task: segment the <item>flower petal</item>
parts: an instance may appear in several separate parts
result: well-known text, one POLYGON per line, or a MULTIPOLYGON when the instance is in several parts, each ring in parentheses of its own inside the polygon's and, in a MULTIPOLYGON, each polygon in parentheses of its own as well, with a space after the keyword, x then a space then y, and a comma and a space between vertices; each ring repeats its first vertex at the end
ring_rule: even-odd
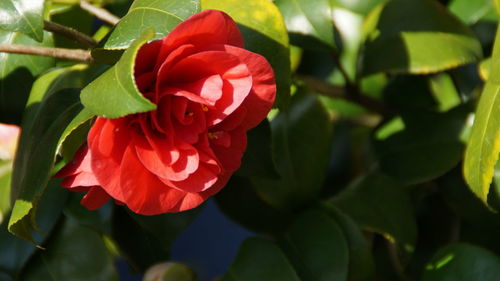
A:
POLYGON ((87 194, 86 193, 80 202, 80 203, 88 209, 91 210, 95 210, 99 208, 107 202, 112 199, 101 187, 97 186, 91 188, 90 189, 87 194))
POLYGON ((225 44, 243 47, 243 39, 239 30, 236 24, 228 15, 221 11, 211 10, 205 10, 190 17, 175 28, 162 41, 163 44, 158 59, 159 62, 163 62, 170 52, 183 44, 192 44, 197 47, 202 48, 214 44, 225 44))
POLYGON ((163 183, 153 174, 146 169, 139 160, 133 148, 129 145, 124 153, 122 162, 120 166, 120 174, 121 186, 123 194, 123 200, 120 200, 130 208, 134 212, 145 215, 154 215, 168 212, 174 207, 185 197, 186 193, 167 186, 163 183))

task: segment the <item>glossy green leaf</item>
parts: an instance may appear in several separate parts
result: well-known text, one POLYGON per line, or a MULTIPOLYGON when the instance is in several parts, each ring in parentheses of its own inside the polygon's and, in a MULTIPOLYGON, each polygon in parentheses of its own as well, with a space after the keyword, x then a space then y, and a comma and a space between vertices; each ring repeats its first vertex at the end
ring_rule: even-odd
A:
POLYGON ((2 223, 4 217, 10 208, 10 187, 12 171, 12 160, 0 160, 0 223, 2 223))
POLYGON ((282 112, 273 120, 271 124, 273 139, 273 154, 277 170, 280 176, 279 180, 259 177, 253 177, 252 181, 259 195, 267 202, 274 207, 285 211, 293 209, 305 204, 309 203, 317 197, 322 187, 330 154, 332 131, 332 122, 328 114, 316 96, 302 92, 294 94, 291 105, 288 111, 282 112))
POLYGON ((349 256, 348 248, 346 240, 340 228, 335 221, 320 211, 308 211, 298 217, 285 235, 281 244, 286 254, 296 270, 302 281, 312 281, 347 280, 349 256))
POLYGON ((474 24, 480 20, 484 16, 493 10, 494 6, 493 1, 489 0, 478 0, 474 1, 466 0, 452 0, 448 5, 448 9, 455 15, 465 23, 470 25, 474 24))
MULTIPOLYGON (((29 95, 31 88, 36 76, 49 68, 54 66, 55 62, 53 58, 48 57, 5 53, 0 53, 0 121, 20 124, 22 113, 29 95)), ((52 36, 47 33, 42 43, 37 42, 24 34, 13 32, 8 32, 0 30, 0 43, 7 44, 17 44, 49 47, 53 46, 52 36)))
POLYGON ((79 225, 77 222, 67 218, 60 226, 48 242, 44 251, 39 251, 35 257, 30 261, 22 275, 22 280, 28 281, 49 280, 63 280, 86 281, 90 280, 103 281, 118 281, 118 276, 113 265, 113 261, 111 257, 108 253, 101 236, 94 231, 86 227, 79 225))
POLYGON ((43 193, 50 176, 50 172, 53 165, 57 147, 58 140, 66 127, 76 115, 80 112, 82 108, 79 102, 79 90, 73 89, 65 89, 48 96, 41 101, 40 104, 30 104, 29 107, 38 107, 36 111, 32 114, 26 115, 34 119, 26 118, 23 123, 19 146, 19 152, 16 156, 12 180, 12 191, 15 202, 9 224, 9 231, 29 241, 33 241, 31 234, 32 230, 36 229, 35 218, 36 204, 43 193))
POLYGON ((112 236, 116 242, 120 251, 131 265, 137 270, 142 272, 156 263, 168 260, 172 243, 175 239, 194 219, 200 210, 199 208, 185 212, 172 214, 166 214, 151 216, 141 216, 125 210, 124 208, 116 206, 113 212, 112 223, 112 236))
POLYGON ((481 45, 472 32, 459 20, 451 14, 435 0, 399 0, 397 1, 389 1, 380 12, 377 27, 370 35, 365 50, 363 62, 363 71, 364 75, 380 72, 403 73, 422 74, 436 72, 456 67, 465 64, 475 62, 481 59, 482 55, 481 45))
POLYGON ((458 280, 467 281, 496 281, 500 275, 500 258, 488 250, 473 245, 462 243, 455 243, 447 246, 441 249, 431 260, 426 267, 422 280, 425 281, 454 281, 458 280))
POLYGON ((373 280, 375 275, 375 265, 370 245, 359 227, 350 217, 343 213, 330 202, 325 202, 321 204, 321 209, 331 217, 339 226, 346 240, 349 252, 348 281, 362 281, 373 280))
MULTIPOLYGON (((33 239, 35 243, 41 245, 51 234, 58 221, 67 198, 67 192, 60 187, 60 180, 51 180, 46 190, 40 200, 37 210, 36 223, 40 231, 33 234, 33 239)), ((0 226, 0 259, 0 270, 8 274, 14 278, 19 276, 19 274, 26 264, 31 256, 35 253, 36 249, 35 245, 11 234, 7 229, 8 223, 8 218, 0 226)))
POLYGON ((336 48, 333 24, 332 5, 332 1, 326 0, 276 0, 276 4, 283 14, 287 29, 290 33, 314 37, 332 48, 336 48))
POLYGON ((154 29, 155 32, 146 40, 159 39, 165 36, 180 23, 192 15, 200 11, 200 7, 199 0, 187 0, 183 1, 169 0, 155 1, 157 0, 135 0, 128 12, 120 21, 109 34, 92 53, 95 58, 99 60, 102 55, 107 56, 110 50, 123 50, 129 47, 135 39, 143 35, 144 32, 149 29, 154 29))
POLYGON ((153 30, 149 29, 139 36, 125 52, 118 63, 117 63, 83 89, 81 95, 81 101, 86 108, 94 114, 108 118, 115 118, 124 116, 130 114, 154 110, 157 106, 141 95, 135 83, 133 72, 137 53, 141 46, 153 38, 155 34, 153 30))
POLYGON ((492 180, 495 166, 500 152, 500 116, 497 111, 500 107, 500 65, 497 64, 500 62, 500 29, 497 33, 492 57, 490 65, 490 75, 484 87, 477 107, 473 125, 466 149, 464 161, 464 176, 468 185, 475 194, 486 203, 492 180))
POLYGON ((274 178, 279 177, 276 171, 275 165, 272 156, 272 140, 270 124, 267 119, 262 121, 259 125, 247 133, 247 148, 243 156, 241 166, 236 173, 241 176, 250 177, 256 176, 274 178))
POLYGON ((460 95, 457 90, 454 83, 452 78, 449 74, 445 73, 438 73, 438 74, 431 76, 429 80, 431 91, 437 103, 438 111, 446 111, 462 103, 460 95))
POLYGON ((234 262, 230 267, 227 273, 222 277, 221 281, 249 281, 262 280, 285 281, 301 281, 282 251, 277 246, 271 242, 262 238, 249 238, 243 242, 234 262))
POLYGON ((238 24, 241 32, 244 38, 245 48, 253 52, 263 55, 269 62, 274 70, 277 87, 277 95, 275 103, 275 107, 282 109, 286 108, 289 102, 290 92, 290 78, 291 74, 290 65, 289 39, 281 13, 273 3, 267 0, 249 0, 245 1, 229 0, 201 0, 202 9, 214 9, 223 11, 229 14, 238 24))
POLYGON ((397 242, 403 245, 406 250, 413 251, 416 242, 417 234, 417 228, 410 199, 409 194, 401 185, 390 178, 384 175, 374 172, 363 177, 355 181, 341 193, 332 199, 332 204, 348 215, 364 229, 382 234, 392 242, 397 242))
POLYGON ((425 182, 439 177, 457 165, 462 158, 464 147, 464 135, 466 131, 468 119, 471 109, 469 105, 464 105, 455 108, 445 113, 437 113, 422 111, 407 111, 402 120, 402 130, 391 133, 386 137, 382 136, 386 126, 380 128, 376 134, 375 147, 381 170, 404 184, 415 184, 425 182))
POLYGON ((2 0, 0 3, 0 28, 9 31, 23 33, 40 42, 42 42, 44 36, 43 33, 43 18, 42 18, 44 6, 44 0, 2 0))

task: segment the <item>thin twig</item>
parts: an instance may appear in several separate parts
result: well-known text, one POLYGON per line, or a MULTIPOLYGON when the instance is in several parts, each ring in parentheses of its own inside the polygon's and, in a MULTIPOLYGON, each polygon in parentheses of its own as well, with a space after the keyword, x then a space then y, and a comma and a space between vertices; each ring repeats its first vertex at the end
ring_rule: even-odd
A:
POLYGON ((74 41, 79 43, 88 48, 92 48, 96 46, 98 42, 91 37, 77 30, 67 26, 61 25, 57 23, 51 21, 43 20, 43 29, 63 36, 74 41))
POLYGON ((12 44, 0 44, 0 52, 22 54, 44 56, 52 57, 57 58, 77 61, 89 63, 93 62, 92 55, 91 57, 90 51, 79 49, 72 49, 56 48, 35 46, 12 44))
POLYGON ((105 9, 96 7, 92 5, 85 0, 81 0, 80 5, 80 7, 93 15, 97 18, 112 25, 115 25, 119 22, 120 18, 115 15, 114 15, 105 9))
POLYGON ((371 111, 384 115, 388 115, 391 111, 386 105, 379 101, 357 92, 354 94, 349 94, 349 92, 346 88, 339 86, 333 85, 311 76, 296 75, 295 78, 301 81, 307 86, 318 93, 327 96, 335 98, 344 99, 358 104, 366 108, 371 111))

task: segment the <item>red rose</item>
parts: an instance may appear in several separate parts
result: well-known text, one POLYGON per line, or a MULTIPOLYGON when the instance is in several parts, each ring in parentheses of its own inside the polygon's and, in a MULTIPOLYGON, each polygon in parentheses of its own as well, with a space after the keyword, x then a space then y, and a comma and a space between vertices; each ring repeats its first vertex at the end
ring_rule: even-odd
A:
POLYGON ((134 212, 147 215, 182 211, 196 207, 210 196, 218 192, 227 182, 233 172, 239 168, 241 159, 246 147, 246 132, 264 119, 271 108, 275 98, 276 89, 273 71, 266 59, 259 55, 243 49, 243 40, 235 22, 222 11, 206 10, 191 17, 178 26, 165 38, 144 45, 137 55, 134 74, 137 86, 142 94, 158 106, 155 111, 130 115, 115 119, 97 118, 88 135, 87 144, 79 150, 72 161, 58 173, 58 177, 66 177, 61 185, 73 191, 88 191, 81 203, 89 209, 96 209, 112 198, 126 205, 134 212))

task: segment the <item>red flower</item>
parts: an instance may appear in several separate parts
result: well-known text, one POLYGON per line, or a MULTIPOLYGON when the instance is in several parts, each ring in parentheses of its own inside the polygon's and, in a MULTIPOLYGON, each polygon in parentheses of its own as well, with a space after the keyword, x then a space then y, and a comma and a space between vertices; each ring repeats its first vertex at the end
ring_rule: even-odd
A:
POLYGON ((137 56, 134 74, 137 86, 142 94, 157 105, 157 110, 149 112, 130 115, 116 119, 97 118, 88 135, 87 144, 79 150, 72 161, 57 174, 65 178, 62 185, 73 191, 88 191, 81 203, 89 209, 96 209, 112 198, 126 205, 134 212, 147 215, 182 211, 196 207, 210 196, 218 192, 227 182, 233 172, 239 168, 241 159, 246 147, 246 132, 264 119, 271 108, 275 98, 276 89, 273 71, 266 59, 259 55, 243 49, 243 40, 235 22, 222 11, 206 10, 191 17, 176 27, 166 38, 143 45, 137 56))

